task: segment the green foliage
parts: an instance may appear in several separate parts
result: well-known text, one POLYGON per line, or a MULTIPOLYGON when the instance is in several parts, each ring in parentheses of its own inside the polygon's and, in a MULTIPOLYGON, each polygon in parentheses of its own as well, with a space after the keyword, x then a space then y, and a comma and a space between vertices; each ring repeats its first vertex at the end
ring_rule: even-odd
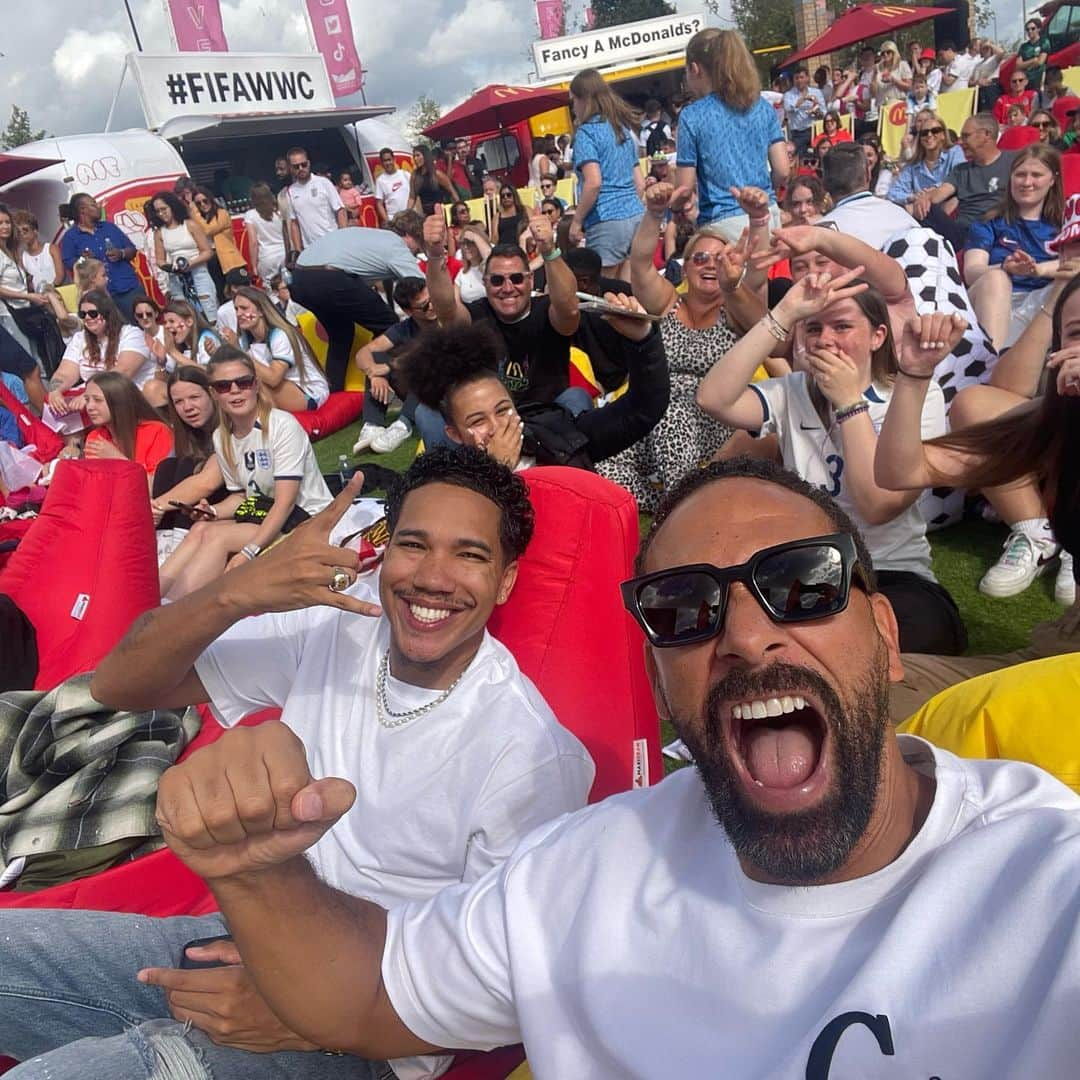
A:
POLYGON ((421 94, 409 112, 403 131, 413 144, 421 143, 430 145, 430 140, 421 134, 424 129, 439 120, 442 114, 440 106, 429 95, 421 94))
POLYGON ((676 10, 675 6, 660 0, 593 0, 591 5, 595 20, 594 25, 597 29, 674 14, 676 10))
POLYGON ((5 130, 0 136, 0 149, 11 150, 19 146, 48 137, 44 129, 34 131, 31 127, 27 110, 21 108, 13 103, 11 117, 5 130))

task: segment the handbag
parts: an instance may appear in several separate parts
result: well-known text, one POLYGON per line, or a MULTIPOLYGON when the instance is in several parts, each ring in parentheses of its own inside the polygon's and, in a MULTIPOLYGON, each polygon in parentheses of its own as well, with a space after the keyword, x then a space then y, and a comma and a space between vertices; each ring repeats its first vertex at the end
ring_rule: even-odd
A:
MULTIPOLYGON (((15 307, 4 297, 4 303, 20 331, 33 345, 44 368, 46 376, 51 378, 62 359, 65 348, 56 318, 52 311, 35 304, 29 303, 24 307, 15 307)), ((23 278, 25 284, 25 276, 21 268, 14 264, 23 278)))

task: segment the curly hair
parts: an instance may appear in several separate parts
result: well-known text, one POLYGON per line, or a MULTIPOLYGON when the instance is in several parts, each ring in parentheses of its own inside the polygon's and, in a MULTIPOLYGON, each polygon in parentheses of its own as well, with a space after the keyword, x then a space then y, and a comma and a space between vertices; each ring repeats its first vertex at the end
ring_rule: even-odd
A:
POLYGON ((161 202, 168 206, 172 214, 174 226, 189 220, 191 215, 183 202, 172 191, 162 190, 154 194, 144 205, 143 212, 149 226, 153 229, 165 228, 164 223, 152 205, 156 202, 161 202))
POLYGON ((438 447, 419 456, 391 488, 386 503, 387 523, 391 536, 396 529, 406 496, 412 491, 431 483, 443 483, 473 491, 494 503, 500 511, 500 542, 506 562, 514 562, 524 553, 533 535, 535 518, 524 481, 504 465, 478 448, 462 447, 438 447))
POLYGON ((475 381, 498 376, 500 349, 493 332, 485 322, 429 330, 413 340, 398 358, 397 365, 405 383, 422 403, 447 415, 450 398, 456 390, 475 381))

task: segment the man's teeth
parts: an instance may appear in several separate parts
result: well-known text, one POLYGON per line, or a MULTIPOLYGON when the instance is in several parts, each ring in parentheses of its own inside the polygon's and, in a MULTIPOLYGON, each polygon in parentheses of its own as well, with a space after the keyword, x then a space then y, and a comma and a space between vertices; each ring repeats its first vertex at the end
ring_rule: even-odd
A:
POLYGON ((775 717, 790 713, 806 708, 806 700, 801 696, 792 696, 774 697, 744 702, 733 706, 732 713, 734 719, 763 719, 769 717, 775 717))
POLYGON ((434 609, 410 603, 409 609, 414 618, 422 622, 435 623, 443 620, 453 613, 446 609, 434 609))

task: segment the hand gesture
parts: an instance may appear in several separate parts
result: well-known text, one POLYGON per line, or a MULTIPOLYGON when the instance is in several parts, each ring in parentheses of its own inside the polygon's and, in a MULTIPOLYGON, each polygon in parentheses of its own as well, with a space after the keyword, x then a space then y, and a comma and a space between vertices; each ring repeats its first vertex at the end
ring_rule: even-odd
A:
POLYGON ((937 312, 920 316, 915 315, 908 319, 904 326, 900 344, 900 368, 906 373, 919 378, 932 376, 937 365, 951 353, 962 337, 968 325, 961 315, 937 312))
POLYGON ((1061 396, 1080 397, 1080 346, 1069 346, 1051 354, 1046 365, 1050 370, 1057 372, 1056 385, 1057 393, 1061 396))
POLYGON ((921 191, 915 195, 914 199, 908 208, 909 212, 916 220, 921 221, 927 216, 933 204, 929 195, 926 191, 921 191))
POLYGON ((110 459, 127 460, 120 448, 105 439, 95 439, 87 441, 84 452, 87 458, 96 459, 110 459))
POLYGON ((756 269, 763 272, 782 261, 798 254, 804 254, 817 250, 823 239, 823 233, 829 231, 808 225, 789 225, 772 231, 768 248, 751 254, 750 262, 756 269))
POLYGON ((538 251, 542 256, 548 255, 554 250, 555 242, 553 226, 549 218, 537 210, 530 211, 530 217, 528 225, 528 231, 535 243, 538 251))
MULTIPOLYGON (((601 317, 607 322, 621 335, 632 341, 642 341, 650 334, 652 324, 649 320, 621 317, 616 315, 606 314, 601 317)), ((603 299, 613 306, 630 311, 644 312, 646 310, 639 301, 631 295, 610 292, 603 295, 603 299)))
POLYGON ((515 411, 511 410, 506 416, 505 422, 492 436, 482 443, 482 447, 489 455, 512 470, 516 468, 520 461, 522 451, 524 432, 524 423, 515 411))
POLYGON ((298 527, 256 560, 248 560, 219 582, 219 594, 232 606, 245 614, 273 611, 297 610, 317 605, 327 605, 367 616, 377 616, 382 613, 378 605, 363 601, 329 587, 340 570, 354 583, 357 575, 359 556, 356 551, 333 546, 328 540, 333 529, 362 487, 363 475, 358 470, 326 509, 298 527))
POLYGON ((389 382, 384 376, 378 375, 373 375, 368 378, 367 382, 366 391, 377 401, 385 405, 389 402, 391 390, 389 382))
POLYGON ((790 327, 798 320, 820 313, 836 302, 852 297, 866 290, 869 286, 864 282, 852 283, 865 269, 860 265, 835 277, 828 272, 809 274, 799 280, 789 291, 777 307, 776 311, 782 324, 790 327))
POLYGON ((571 244, 578 248, 585 243, 585 235, 583 227, 575 216, 570 226, 568 236, 571 244))
POLYGON ((41 307, 49 306, 50 302, 47 296, 34 292, 30 292, 26 295, 30 303, 41 307))
POLYGON ((838 347, 819 347, 807 353, 806 363, 818 387, 833 407, 838 409, 858 402, 862 397, 866 380, 851 357, 838 347))
POLYGON ((318 841, 354 803, 356 793, 352 783, 340 778, 314 779, 310 773, 303 742, 281 721, 267 721, 255 727, 236 727, 164 773, 158 787, 157 820, 168 846, 191 870, 208 881, 258 872, 293 859, 318 841))
MULTIPOLYGON (((239 346, 238 334, 231 327, 222 325, 218 329, 218 333, 224 342, 235 347, 239 346)), ((211 338, 207 343, 207 351, 212 353, 212 349, 216 348, 216 342, 211 346, 211 338)))
POLYGON ((720 287, 726 293, 733 293, 742 281, 748 257, 749 237, 749 229, 744 229, 737 244, 724 247, 718 252, 716 257, 720 287))
POLYGON ((217 962, 225 966, 202 969, 147 968, 138 973, 138 982, 163 988, 169 1012, 175 1020, 191 1024, 208 1035, 215 1044, 256 1053, 267 1053, 287 1050, 312 1051, 320 1048, 298 1036, 281 1023, 262 997, 243 963, 236 945, 229 939, 186 949, 186 956, 201 962, 217 962))
POLYGON ((741 188, 733 186, 729 190, 742 210, 751 218, 759 218, 768 214, 769 210, 769 198, 763 190, 754 186, 746 186, 741 188))
POLYGON ((423 237, 424 247, 429 259, 440 259, 446 254, 448 239, 448 227, 444 215, 440 212, 431 215, 426 218, 423 225, 423 237))
POLYGON ((1001 265, 1002 270, 1012 277, 1033 277, 1038 275, 1037 265, 1034 259, 1027 251, 1017 250, 1010 253, 1003 261, 1001 265))

